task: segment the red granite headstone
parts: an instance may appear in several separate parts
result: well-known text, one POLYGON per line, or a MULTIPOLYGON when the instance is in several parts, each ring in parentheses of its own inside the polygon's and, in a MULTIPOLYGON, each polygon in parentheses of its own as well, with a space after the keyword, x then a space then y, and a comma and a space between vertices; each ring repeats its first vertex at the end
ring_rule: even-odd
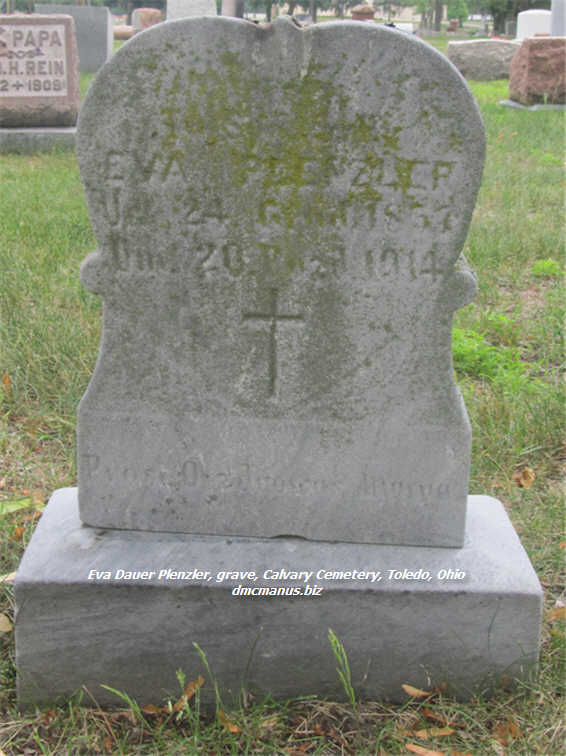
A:
POLYGON ((510 99, 528 106, 541 103, 552 104, 566 104, 566 37, 539 37, 526 39, 513 59, 510 68, 510 76, 509 87, 510 99))

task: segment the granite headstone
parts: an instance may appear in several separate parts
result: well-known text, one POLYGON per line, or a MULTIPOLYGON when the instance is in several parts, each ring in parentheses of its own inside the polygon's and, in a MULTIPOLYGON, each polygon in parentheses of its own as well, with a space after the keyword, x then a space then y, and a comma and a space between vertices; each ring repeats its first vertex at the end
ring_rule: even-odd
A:
POLYGON ((166 5, 166 18, 168 21, 191 17, 213 16, 217 16, 217 9, 215 0, 167 0, 166 5))
POLYGON ((530 9, 518 13, 517 18, 517 39, 521 40, 540 35, 550 35, 551 31, 551 19, 552 15, 550 10, 542 9, 530 9))
POLYGON ((103 6, 35 3, 35 12, 45 14, 68 14, 74 17, 81 72, 96 72, 108 61, 113 52, 113 30, 112 17, 108 8, 103 6))
POLYGON ((47 16, 2 15, 0 19, 0 127, 70 127, 76 124, 80 103, 78 59, 73 18, 67 15, 47 16))

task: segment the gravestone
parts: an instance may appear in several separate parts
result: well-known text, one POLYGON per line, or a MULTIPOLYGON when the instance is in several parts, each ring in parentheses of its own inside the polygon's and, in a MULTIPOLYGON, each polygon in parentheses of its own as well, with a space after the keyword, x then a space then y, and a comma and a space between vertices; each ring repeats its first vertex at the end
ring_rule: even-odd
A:
POLYGON ((216 0, 167 0, 166 5, 166 18, 168 21, 191 17, 213 16, 217 15, 216 0))
POLYGON ((221 11, 221 16, 229 16, 234 17, 243 18, 244 14, 244 0, 222 0, 221 11))
POLYGON ((400 699, 405 681, 421 687, 442 682, 459 697, 490 691, 501 676, 527 678, 537 666, 541 587, 499 501, 467 494, 471 431, 451 364, 451 314, 474 297, 475 279, 459 260, 480 182, 485 140, 479 111, 462 77, 443 55, 410 35, 369 24, 338 22, 301 28, 285 17, 262 27, 233 18, 200 18, 155 26, 118 51, 90 88, 80 119, 78 158, 98 247, 82 264, 81 281, 104 299, 102 351, 78 413, 79 488, 54 493, 16 577, 18 690, 22 707, 86 685, 99 702, 116 702, 103 683, 147 703, 175 689, 177 668, 193 679, 202 671, 194 641, 204 649, 223 693, 237 695, 242 686, 276 695, 343 695, 327 640, 328 627, 344 642, 360 696, 400 699))
POLYGON ((566 37, 566 0, 552 0, 551 9, 551 36, 558 37, 566 37))
POLYGON ((554 37, 546 38, 533 38, 524 40, 510 67, 509 93, 511 101, 520 103, 525 106, 548 105, 566 105, 566 38, 554 37))
POLYGON ((521 40, 539 35, 550 35, 551 31, 551 11, 543 9, 532 9, 520 12, 517 16, 517 39, 521 40))
POLYGON ((67 14, 74 17, 81 72, 96 72, 108 61, 113 52, 113 27, 111 14, 107 7, 62 4, 36 3, 35 8, 36 13, 47 14, 67 14))
POLYGON ((162 13, 159 9, 153 8, 144 8, 140 7, 135 9, 132 13, 132 25, 136 32, 142 31, 158 23, 162 22, 162 13))
POLYGON ((78 117, 80 98, 78 81, 77 54, 73 19, 69 16, 30 16, 10 15, 0 17, 0 127, 74 126, 78 117))
POLYGON ((495 39, 484 39, 449 42, 446 55, 466 79, 481 81, 488 81, 508 78, 511 61, 517 52, 521 43, 515 40, 511 41, 495 39))
MULTIPOLYGON (((387 83, 344 63, 338 75, 335 49, 315 54, 329 81, 301 74, 300 64, 262 48, 261 66, 239 55, 221 82, 210 74, 202 126, 181 130, 182 114, 202 112, 197 94, 205 64, 172 67, 168 80, 147 74, 147 86, 133 90, 124 57, 123 86, 98 87, 87 101, 79 158, 100 250, 83 262, 83 285, 105 298, 105 337, 97 369, 78 413, 78 465, 81 519, 94 527, 265 537, 288 535, 354 542, 462 546, 464 537, 471 435, 467 416, 452 372, 450 319, 454 310, 472 299, 476 285, 470 272, 455 270, 480 178, 483 144, 477 107, 464 88, 442 91, 435 58, 422 58, 428 69, 402 87, 403 68, 387 83), (133 126, 126 117, 134 100, 148 115, 133 126), (311 109, 315 124, 307 133, 297 108, 311 109), (364 91, 364 110, 349 106, 358 87, 364 91), (281 68, 290 67, 290 82, 274 83, 281 68), (412 148, 427 136, 427 151, 412 148), (338 150, 323 138, 330 131, 338 150), (176 81, 187 81, 177 98, 176 81), (155 286, 156 275, 166 282, 165 288, 155 286), (212 162, 206 144, 215 143, 212 162)), ((301 45, 283 24, 280 44, 301 45)))
POLYGON ((1 15, 0 20, 0 152, 29 152, 58 147, 74 147, 75 126, 80 106, 78 59, 73 18, 67 15, 47 16, 1 15))

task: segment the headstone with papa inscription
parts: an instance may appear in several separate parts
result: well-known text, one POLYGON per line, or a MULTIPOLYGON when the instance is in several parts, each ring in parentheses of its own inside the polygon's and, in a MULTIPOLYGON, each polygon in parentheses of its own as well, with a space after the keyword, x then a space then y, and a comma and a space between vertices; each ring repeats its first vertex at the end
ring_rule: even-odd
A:
POLYGON ((10 15, 0 17, 0 127, 75 126, 80 105, 78 58, 73 19, 69 16, 36 16, 10 15))
POLYGON ((86 686, 102 704, 117 702, 107 685, 146 703, 176 689, 178 668, 195 677, 202 663, 193 643, 204 649, 225 700, 245 689, 277 696, 344 696, 326 638, 330 626, 344 643, 360 697, 403 699, 402 683, 423 687, 443 682, 459 697, 489 692, 501 676, 527 678, 537 662, 541 589, 500 502, 467 494, 470 429, 451 369, 451 313, 474 295, 472 274, 457 267, 480 180, 483 151, 482 119, 463 79, 443 56, 410 35, 358 22, 329 23, 302 29, 284 17, 262 27, 232 18, 198 19, 156 25, 119 50, 91 87, 80 119, 78 157, 98 247, 82 266, 83 283, 104 298, 101 354, 78 414, 79 488, 53 494, 16 577, 16 657, 20 705, 39 703, 86 686))
POLYGON ((82 264, 82 283, 105 299, 104 334, 98 366, 78 412, 79 501, 83 522, 98 527, 251 536, 299 535, 317 540, 455 546, 463 545, 471 431, 451 366, 451 318, 455 309, 469 302, 476 290, 473 275, 456 267, 480 181, 484 144, 478 108, 454 70, 402 36, 386 37, 387 71, 378 61, 379 31, 331 25, 306 35, 284 21, 267 30, 203 22, 192 27, 169 26, 107 67, 84 104, 78 155, 99 249, 82 264), (191 33, 191 55, 179 51, 186 33, 191 33), (172 47, 169 57, 162 49, 165 38, 172 47))

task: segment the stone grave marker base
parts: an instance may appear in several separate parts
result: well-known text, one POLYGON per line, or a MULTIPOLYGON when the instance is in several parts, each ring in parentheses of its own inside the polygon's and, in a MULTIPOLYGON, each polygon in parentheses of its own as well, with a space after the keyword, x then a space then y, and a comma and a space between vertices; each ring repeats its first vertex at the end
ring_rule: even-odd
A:
MULTIPOLYGON (((244 688, 257 694, 268 692, 278 698, 308 695, 344 699, 328 637, 330 627, 346 648, 356 692, 363 699, 403 700, 403 682, 426 689, 445 681, 448 693, 464 699, 475 693, 488 693, 502 679, 527 679, 535 672, 538 655, 542 589, 500 501, 484 496, 469 496, 465 547, 461 549, 365 545, 308 541, 298 538, 259 539, 97 529, 80 524, 76 488, 55 491, 27 549, 16 578, 16 656, 20 706, 44 704, 86 686, 100 705, 123 705, 120 699, 100 684, 125 692, 143 705, 160 703, 167 694, 176 700, 181 692, 175 671, 182 669, 188 680, 207 674, 193 642, 203 648, 227 706, 244 688), (232 595, 238 585, 250 588, 323 588, 321 595, 268 597, 232 595), (317 571, 381 572, 381 580, 327 580, 317 571), (265 579, 264 572, 285 570, 313 572, 309 582, 265 579), (198 569, 211 576, 192 580, 157 578, 160 570, 190 571, 198 569), (219 571, 255 571, 259 578, 216 582, 219 571), (388 579, 391 571, 430 572, 431 580, 388 579), (151 579, 117 579, 120 570, 156 571, 151 579), (465 573, 464 579, 440 580, 440 570, 458 575, 465 573)), ((208 679, 202 690, 203 706, 214 701, 213 683, 208 679)))
POLYGON ((0 128, 0 154, 12 153, 27 154, 50 152, 53 148, 69 150, 75 150, 76 127, 32 127, 28 128, 0 128))
POLYGON ((523 104, 510 99, 506 99, 498 102, 498 104, 504 106, 513 108, 524 109, 532 111, 545 110, 566 110, 566 104, 537 104, 529 106, 523 104))

